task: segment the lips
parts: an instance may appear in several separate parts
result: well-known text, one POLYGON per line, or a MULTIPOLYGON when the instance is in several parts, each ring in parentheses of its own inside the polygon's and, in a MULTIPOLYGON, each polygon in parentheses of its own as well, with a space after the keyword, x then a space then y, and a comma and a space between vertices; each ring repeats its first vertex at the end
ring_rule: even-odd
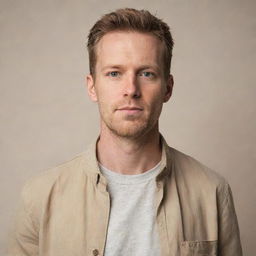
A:
POLYGON ((123 106, 125 107, 121 107, 116 110, 123 111, 140 111, 144 110, 140 107, 136 106, 123 106))
POLYGON ((125 107, 121 107, 117 108, 117 111, 123 113, 130 115, 135 115, 141 113, 143 110, 144 109, 138 106, 123 106, 125 107))

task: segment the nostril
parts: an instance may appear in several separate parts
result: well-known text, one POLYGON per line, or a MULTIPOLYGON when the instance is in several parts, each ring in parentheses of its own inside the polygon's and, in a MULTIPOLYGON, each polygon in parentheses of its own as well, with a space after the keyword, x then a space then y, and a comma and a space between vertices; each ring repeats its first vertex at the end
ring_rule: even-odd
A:
POLYGON ((133 98, 139 98, 141 96, 137 93, 133 95, 133 98))
POLYGON ((140 90, 139 89, 137 85, 129 85, 131 86, 127 86, 124 90, 124 96, 129 96, 133 98, 137 98, 141 96, 140 90))

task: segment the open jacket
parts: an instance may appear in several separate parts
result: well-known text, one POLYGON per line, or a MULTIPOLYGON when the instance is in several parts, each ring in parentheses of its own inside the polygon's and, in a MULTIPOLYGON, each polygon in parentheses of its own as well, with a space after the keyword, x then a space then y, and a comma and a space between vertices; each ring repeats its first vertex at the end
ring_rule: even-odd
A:
MULTIPOLYGON (((12 235, 8 256, 91 256, 103 256, 106 239, 110 209, 110 198, 105 177, 101 174, 96 157, 96 146, 95 142, 89 149, 72 160, 43 173, 27 182, 23 189, 21 203, 16 221, 15 230, 12 235)), ((155 197, 155 204, 157 208, 157 223, 160 240, 162 256, 189 256, 195 255, 242 256, 242 251, 240 240, 239 229, 230 187, 223 177, 208 168, 189 156, 184 154, 173 148, 169 147, 162 137, 162 152, 161 171, 156 179, 157 191, 155 197)))

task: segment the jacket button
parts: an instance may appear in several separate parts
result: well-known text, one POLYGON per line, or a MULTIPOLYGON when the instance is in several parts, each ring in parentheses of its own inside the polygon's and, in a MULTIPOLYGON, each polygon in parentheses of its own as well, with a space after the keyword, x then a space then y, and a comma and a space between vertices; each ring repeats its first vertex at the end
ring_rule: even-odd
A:
POLYGON ((95 249, 92 251, 93 255, 94 256, 98 256, 99 255, 99 251, 96 249, 95 249))

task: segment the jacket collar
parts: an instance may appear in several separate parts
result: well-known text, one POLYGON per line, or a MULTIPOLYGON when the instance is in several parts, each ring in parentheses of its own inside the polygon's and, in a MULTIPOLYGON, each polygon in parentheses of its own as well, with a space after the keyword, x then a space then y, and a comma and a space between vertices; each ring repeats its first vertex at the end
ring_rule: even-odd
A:
POLYGON ((160 140, 162 148, 161 168, 162 170, 158 175, 156 178, 156 181, 161 181, 165 180, 169 175, 170 177, 173 167, 173 154, 172 154, 170 149, 161 133, 160 135, 160 140))
MULTIPOLYGON (((99 139, 99 136, 88 146, 87 151, 84 152, 84 156, 82 158, 83 166, 86 170, 87 175, 91 176, 96 184, 101 183, 102 183, 107 186, 107 181, 106 179, 102 174, 99 168, 97 157, 97 143, 99 139)), ((161 168, 161 172, 157 175, 156 180, 158 182, 165 180, 169 175, 170 177, 173 167, 173 155, 171 151, 162 134, 160 134, 160 141, 162 149, 162 154, 160 168, 161 168)))

